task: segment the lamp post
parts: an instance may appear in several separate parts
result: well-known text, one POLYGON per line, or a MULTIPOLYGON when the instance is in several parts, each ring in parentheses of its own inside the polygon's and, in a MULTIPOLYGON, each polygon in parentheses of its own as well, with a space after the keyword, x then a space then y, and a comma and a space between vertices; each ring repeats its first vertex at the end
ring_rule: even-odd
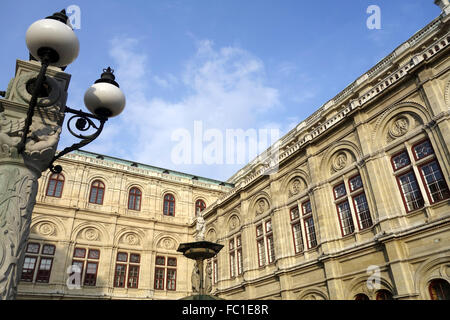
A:
POLYGON ((11 81, 6 91, 0 91, 0 115, 0 300, 15 299, 17 294, 17 286, 20 279, 26 244, 30 229, 32 212, 34 207, 38 186, 38 180, 42 173, 48 169, 55 173, 60 173, 63 167, 54 165, 54 161, 65 154, 88 144, 98 137, 102 131, 105 123, 109 118, 119 115, 125 107, 125 97, 115 80, 114 71, 109 67, 103 70, 101 77, 87 90, 84 96, 85 105, 91 113, 73 109, 65 106, 70 75, 64 72, 65 68, 77 58, 79 51, 79 42, 71 27, 67 23, 68 19, 64 10, 30 25, 26 33, 26 43, 30 53, 30 61, 17 60, 15 77, 11 81), (55 155, 66 112, 72 114, 67 123, 69 133, 82 140, 55 155), (92 129, 96 132, 87 135, 84 133, 92 129))

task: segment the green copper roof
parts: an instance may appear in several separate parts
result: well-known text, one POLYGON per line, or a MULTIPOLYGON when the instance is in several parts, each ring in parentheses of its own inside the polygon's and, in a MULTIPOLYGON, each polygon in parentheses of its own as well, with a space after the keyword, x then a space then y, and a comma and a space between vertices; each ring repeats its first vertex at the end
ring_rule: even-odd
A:
POLYGON ((164 173, 184 178, 190 179, 194 179, 201 182, 218 185, 221 185, 229 187, 234 187, 234 185, 227 182, 225 182, 208 178, 193 175, 185 173, 153 166, 139 163, 127 160, 109 156, 96 153, 88 151, 81 150, 77 150, 73 152, 73 153, 89 157, 103 160, 125 165, 132 166, 139 168, 145 169, 160 173, 164 173))

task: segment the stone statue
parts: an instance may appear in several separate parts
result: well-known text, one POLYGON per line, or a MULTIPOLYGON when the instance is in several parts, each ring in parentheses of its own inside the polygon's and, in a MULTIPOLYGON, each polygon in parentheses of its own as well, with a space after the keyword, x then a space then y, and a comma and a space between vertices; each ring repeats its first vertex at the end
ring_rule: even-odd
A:
POLYGON ((212 289, 212 270, 211 263, 207 263, 206 269, 205 284, 206 293, 211 293, 212 289))
POLYGON ((197 233, 196 238, 197 241, 203 241, 205 238, 205 231, 206 223, 203 217, 203 214, 199 213, 201 214, 197 217, 196 225, 196 229, 197 233))
POLYGON ((200 291, 200 270, 199 270, 197 262, 195 262, 193 271, 191 277, 192 287, 192 291, 195 293, 199 293, 200 291))

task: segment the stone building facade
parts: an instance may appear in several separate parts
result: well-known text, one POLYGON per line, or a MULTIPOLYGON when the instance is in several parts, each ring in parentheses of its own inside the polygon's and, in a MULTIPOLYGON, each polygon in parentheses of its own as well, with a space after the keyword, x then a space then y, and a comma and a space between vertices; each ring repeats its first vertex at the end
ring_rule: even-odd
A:
POLYGON ((196 204, 210 205, 221 195, 230 189, 230 184, 83 151, 77 151, 63 157, 59 162, 63 169, 61 175, 53 175, 50 171, 41 177, 37 199, 33 214, 30 234, 24 267, 31 270, 27 273, 22 270, 22 279, 19 286, 19 298, 69 298, 82 299, 86 298, 151 299, 178 299, 191 293, 190 277, 193 267, 188 260, 176 251, 180 243, 192 241, 195 226, 196 204), (74 273, 67 269, 73 265, 79 265, 81 272, 78 290, 74 273), (159 270, 162 281, 155 290, 155 269, 159 270), (168 203, 174 203, 173 207, 163 208, 165 197, 168 203), (168 286, 167 279, 168 275, 174 280, 168 286), (42 272, 46 265, 50 273, 42 272), (154 266, 162 260, 162 264, 154 266))
POLYGON ((414 35, 287 134, 280 141, 239 171, 225 183, 143 165, 86 152, 77 152, 62 159, 64 182, 61 197, 48 196, 49 188, 57 193, 57 179, 49 185, 50 173, 43 176, 34 212, 30 242, 40 244, 38 251, 27 255, 36 257, 33 278, 20 284, 20 298, 111 298, 174 299, 191 294, 190 280, 193 264, 175 252, 179 243, 195 239, 195 215, 197 199, 205 202, 206 239, 225 245, 219 255, 209 262, 213 294, 226 299, 418 299, 449 298, 450 266, 450 28, 449 1, 438 1, 443 9, 442 14, 414 35), (69 276, 66 271, 75 259, 83 268, 82 283, 86 277, 87 264, 98 271, 95 285, 68 290, 66 282, 69 276), (36 281, 41 257, 54 261, 48 282, 36 281), (90 203, 95 180, 105 185, 103 204, 90 203), (141 190, 142 204, 139 210, 128 210, 133 186, 141 190), (164 204, 167 193, 175 197, 175 215, 166 215, 164 204), (168 279, 169 269, 176 269, 176 290, 168 279), (42 254, 45 244, 56 246, 53 255, 42 254), (134 275, 128 270, 135 270, 139 266, 138 288, 133 287, 134 275), (271 160, 279 159, 277 170, 271 170, 271 160), (125 253, 128 260, 117 261, 120 253, 125 253), (79 258, 74 257, 76 247, 80 249, 79 258), (93 250, 94 259, 89 259, 89 249, 93 250), (121 283, 120 274, 127 274, 121 283))

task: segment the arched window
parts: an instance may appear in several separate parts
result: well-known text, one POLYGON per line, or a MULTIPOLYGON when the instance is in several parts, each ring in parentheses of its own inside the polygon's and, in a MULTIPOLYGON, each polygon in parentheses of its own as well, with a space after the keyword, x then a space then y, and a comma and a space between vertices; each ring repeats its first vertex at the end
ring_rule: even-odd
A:
POLYGON ((46 195, 49 196, 56 197, 60 198, 62 194, 62 191, 64 183, 64 176, 61 174, 57 174, 55 173, 50 176, 49 181, 47 188, 46 195))
POLYGON ((376 294, 376 300, 393 300, 393 296, 391 292, 387 290, 378 290, 376 294))
POLYGON ((430 282, 429 286, 429 290, 430 296, 432 300, 450 300, 450 284, 446 281, 442 279, 435 279, 430 282))
POLYGON ((169 216, 174 216, 175 208, 175 199, 173 195, 171 194, 166 194, 164 197, 163 214, 169 216))
POLYGON ((128 209, 135 210, 139 211, 141 207, 141 198, 142 194, 140 190, 138 188, 134 187, 130 190, 129 194, 128 209))
POLYGON ((355 297, 355 300, 369 300, 369 297, 367 295, 360 293, 359 295, 358 293, 355 297))
POLYGON ((92 183, 91 187, 89 201, 91 203, 98 204, 102 204, 103 202, 105 186, 104 183, 98 180, 96 180, 92 183))
POLYGON ((199 216, 202 211, 206 208, 206 205, 204 201, 202 200, 197 200, 195 204, 195 212, 196 216, 199 216))

